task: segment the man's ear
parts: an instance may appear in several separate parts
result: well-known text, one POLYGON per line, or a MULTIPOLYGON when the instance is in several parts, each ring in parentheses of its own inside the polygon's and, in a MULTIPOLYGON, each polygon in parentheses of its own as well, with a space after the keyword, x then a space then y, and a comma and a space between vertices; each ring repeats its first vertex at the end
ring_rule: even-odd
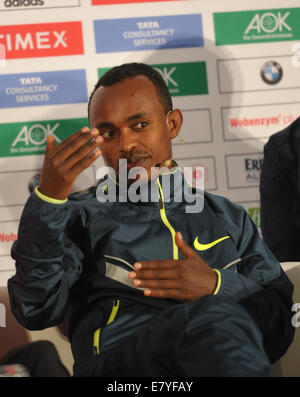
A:
POLYGON ((179 109, 175 109, 167 114, 167 124, 169 128, 169 135, 171 139, 175 138, 179 134, 183 121, 183 117, 182 113, 179 109))

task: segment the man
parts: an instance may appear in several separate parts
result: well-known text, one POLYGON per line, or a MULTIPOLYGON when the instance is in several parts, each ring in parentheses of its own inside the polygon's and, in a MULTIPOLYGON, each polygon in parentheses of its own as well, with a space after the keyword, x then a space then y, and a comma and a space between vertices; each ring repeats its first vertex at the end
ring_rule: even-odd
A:
POLYGON ((261 224, 263 239, 280 262, 293 261, 300 261, 300 255, 299 235, 300 231, 300 173, 299 164, 300 136, 300 118, 298 118, 286 128, 272 135, 264 148, 264 159, 261 176, 260 184, 261 206, 261 224))
POLYGON ((26 204, 20 224, 18 241, 13 245, 12 255, 16 262, 16 273, 8 282, 12 309, 20 322, 30 329, 49 327, 66 319, 75 362, 74 374, 82 376, 270 376, 270 364, 283 355, 294 337, 291 322, 292 286, 275 259, 261 240, 254 225, 243 209, 223 198, 193 190, 187 183, 172 158, 171 140, 178 135, 182 122, 181 111, 174 108, 166 85, 158 72, 144 64, 133 63, 114 68, 99 80, 89 101, 89 118, 92 129, 83 128, 57 147, 49 136, 40 183, 26 204), (76 176, 101 154, 115 177, 107 176, 87 192, 69 195, 76 176), (204 201, 204 211, 191 212, 191 202, 200 196, 204 201), (143 195, 141 200, 133 200, 129 190, 138 182, 143 195), (136 166, 146 171, 139 178, 130 174, 136 166), (124 169, 118 164, 127 159, 126 178, 121 178, 124 169), (108 200, 102 196, 106 191, 108 200))

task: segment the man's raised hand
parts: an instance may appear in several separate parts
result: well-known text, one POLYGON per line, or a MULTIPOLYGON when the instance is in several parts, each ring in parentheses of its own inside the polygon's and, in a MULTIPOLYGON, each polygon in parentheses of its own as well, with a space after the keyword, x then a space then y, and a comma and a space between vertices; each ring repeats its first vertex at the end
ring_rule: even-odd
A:
POLYGON ((99 146, 103 141, 103 138, 99 135, 99 131, 94 128, 91 131, 88 127, 84 127, 72 135, 56 147, 56 142, 52 136, 47 136, 47 147, 41 172, 39 191, 46 196, 56 199, 63 200, 67 198, 71 192, 74 183, 78 175, 95 161, 101 154, 99 146))

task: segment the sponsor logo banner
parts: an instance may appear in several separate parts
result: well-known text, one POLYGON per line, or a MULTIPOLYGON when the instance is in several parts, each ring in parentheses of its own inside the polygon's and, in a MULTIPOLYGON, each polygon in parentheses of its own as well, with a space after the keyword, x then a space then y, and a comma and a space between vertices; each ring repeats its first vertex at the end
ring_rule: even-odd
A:
POLYGON ((246 44, 255 43, 279 41, 296 40, 300 39, 300 8, 285 8, 281 9, 271 9, 231 12, 214 13, 214 25, 215 29, 216 45, 246 44))
MULTIPOLYGON (((100 5, 123 4, 138 3, 153 2, 157 2, 174 1, 178 1, 176 0, 92 0, 92 5, 100 5)), ((183 1, 189 1, 187 0, 180 0, 183 1)))
POLYGON ((262 80, 267 84, 272 85, 279 83, 282 78, 283 74, 283 72, 282 68, 280 64, 274 61, 268 61, 261 67, 261 71, 260 72, 262 80))
POLYGON ((162 76, 167 84, 170 92, 172 96, 197 95, 208 94, 208 89, 206 67, 206 62, 191 62, 189 63, 163 64, 152 65, 155 69, 159 71, 162 76))
POLYGON ((42 121, 24 122, 0 124, 1 130, 1 134, 0 157, 4 157, 30 155, 39 155, 44 154, 46 147, 46 137, 49 135, 53 136, 57 144, 58 144, 84 126, 89 125, 87 118, 77 118, 75 119, 67 119, 42 121))
POLYGON ((88 101, 87 92, 86 74, 85 70, 67 70, 63 71, 43 72, 20 74, 14 74, 0 75, 0 108, 5 108, 49 105, 77 103, 84 103, 88 101))
POLYGON ((0 26, 0 43, 5 45, 6 51, 6 59, 12 59, 38 57, 63 56, 72 55, 79 55, 84 53, 81 22, 76 21, 74 22, 64 22, 21 25, 16 25, 0 26))
POLYGON ((261 170, 263 162, 263 153, 250 153, 248 154, 242 154, 226 155, 226 164, 227 172, 228 188, 239 188, 250 187, 259 185, 260 177, 261 170))
POLYGON ((300 116, 300 103, 284 103, 282 104, 274 104, 240 107, 222 108, 223 128, 224 140, 227 141, 237 140, 256 139, 268 138, 271 134, 283 129, 290 124, 300 116))
POLYGON ((0 11, 19 10, 29 9, 52 8, 70 7, 75 6, 80 6, 80 0, 0 0, 0 11))
MULTIPOLYGON (((160 64, 152 65, 163 77, 169 89, 171 95, 174 96, 197 95, 208 94, 208 89, 206 67, 206 62, 190 62, 188 63, 160 64)), ((111 68, 99 68, 98 71, 98 76, 100 77, 111 68)))
POLYGON ((243 92, 285 89, 294 89, 300 87, 299 74, 299 69, 292 66, 291 56, 280 55, 278 56, 245 58, 235 59, 225 59, 217 61, 219 84, 219 89, 221 93, 243 92))
POLYGON ((127 51, 133 51, 159 49, 194 47, 199 47, 204 46, 201 14, 193 14, 191 15, 155 16, 151 17, 119 19, 99 20, 94 20, 94 28, 97 53, 105 53, 127 51))

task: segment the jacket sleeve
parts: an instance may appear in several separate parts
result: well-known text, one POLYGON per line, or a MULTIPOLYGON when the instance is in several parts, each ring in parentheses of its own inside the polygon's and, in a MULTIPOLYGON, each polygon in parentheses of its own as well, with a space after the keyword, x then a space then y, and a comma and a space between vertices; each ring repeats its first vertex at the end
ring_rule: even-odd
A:
POLYGON ((255 224, 245 211, 242 222, 240 238, 237 247, 241 259, 231 267, 220 271, 222 280, 219 293, 225 295, 232 297, 248 311, 261 331, 263 336, 265 349, 272 363, 276 361, 286 352, 294 337, 294 328, 292 325, 293 285, 282 269, 279 262, 273 255, 260 236, 255 224))
POLYGON ((70 288, 78 279, 81 273, 83 253, 80 247, 80 233, 84 221, 84 217, 80 206, 68 201, 62 204, 57 204, 44 201, 33 192, 24 207, 18 230, 18 240, 13 243, 11 254, 16 263, 16 274, 8 280, 8 289, 12 311, 19 322, 28 329, 36 330, 56 325, 63 321, 68 302, 70 288))

